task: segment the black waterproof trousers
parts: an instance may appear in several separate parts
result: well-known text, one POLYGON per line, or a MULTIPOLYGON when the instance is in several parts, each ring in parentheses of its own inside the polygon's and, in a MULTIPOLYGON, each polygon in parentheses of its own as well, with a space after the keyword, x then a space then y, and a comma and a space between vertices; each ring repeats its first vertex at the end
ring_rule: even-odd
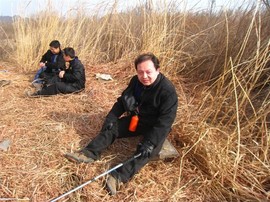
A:
MULTIPOLYGON (((135 132, 129 132, 128 127, 130 122, 131 116, 120 118, 111 130, 102 130, 85 148, 93 153, 92 159, 99 159, 101 152, 109 146, 118 138, 125 138, 138 136, 148 132, 147 131, 151 129, 150 128, 139 124, 135 132)), ((131 178, 145 165, 154 157, 158 155, 166 138, 166 135, 164 135, 164 139, 154 148, 153 152, 149 158, 139 157, 117 169, 116 171, 111 173, 114 177, 118 178, 122 182, 127 182, 131 178)), ((136 145, 135 148, 136 151, 136 145)))
POLYGON ((38 95, 50 95, 63 94, 71 93, 76 92, 78 92, 83 89, 81 89, 70 83, 61 82, 57 82, 42 88, 42 90, 38 91, 38 95))

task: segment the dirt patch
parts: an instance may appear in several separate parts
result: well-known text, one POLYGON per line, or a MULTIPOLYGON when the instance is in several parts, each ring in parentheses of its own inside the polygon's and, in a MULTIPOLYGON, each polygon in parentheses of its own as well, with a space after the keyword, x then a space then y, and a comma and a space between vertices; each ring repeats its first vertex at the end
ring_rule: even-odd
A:
MULTIPOLYGON (((1 164, 0 177, 0 198, 5 199, 10 198, 28 201, 46 201, 58 196, 104 172, 111 167, 123 161, 131 156, 135 150, 138 138, 118 140, 107 150, 103 154, 101 160, 89 165, 78 165, 70 162, 63 157, 63 153, 74 151, 83 146, 97 134, 107 113, 130 79, 135 72, 129 63, 101 65, 97 67, 86 65, 87 82, 85 90, 79 94, 61 95, 39 98, 29 98, 25 96, 25 91, 32 88, 30 85, 35 72, 26 74, 18 73, 15 68, 1 68, 0 79, 7 79, 11 81, 9 85, 0 88, 1 95, 0 100, 0 109, 1 113, 0 122, 0 141, 9 139, 10 145, 7 151, 0 151, 1 164), (95 78, 96 73, 104 73, 112 75, 113 81, 103 81, 95 78)), ((104 187, 104 178, 96 181, 66 197, 72 201, 158 201, 173 200, 181 198, 185 201, 199 197, 196 193, 191 195, 181 189, 184 184, 188 187, 194 186, 193 181, 187 182, 193 177, 192 173, 185 179, 180 179, 179 175, 180 169, 179 164, 180 158, 173 161, 155 161, 145 167, 128 183, 124 185, 116 196, 110 197, 104 187)), ((172 144, 176 143, 177 132, 173 130, 171 138, 172 144)), ((175 146, 180 151, 181 146, 175 146)))

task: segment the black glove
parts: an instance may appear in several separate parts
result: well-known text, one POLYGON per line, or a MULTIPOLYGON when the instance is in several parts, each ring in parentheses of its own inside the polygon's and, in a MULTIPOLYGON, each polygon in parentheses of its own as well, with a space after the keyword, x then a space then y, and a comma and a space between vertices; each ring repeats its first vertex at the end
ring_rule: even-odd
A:
POLYGON ((133 94, 133 91, 130 89, 128 89, 124 91, 121 97, 124 108, 126 112, 131 112, 135 110, 136 110, 136 109, 138 105, 138 104, 133 94))
POLYGON ((149 141, 144 141, 146 142, 139 143, 137 148, 137 152, 136 152, 137 154, 141 153, 141 157, 148 158, 150 157, 153 151, 154 147, 154 145, 149 141))

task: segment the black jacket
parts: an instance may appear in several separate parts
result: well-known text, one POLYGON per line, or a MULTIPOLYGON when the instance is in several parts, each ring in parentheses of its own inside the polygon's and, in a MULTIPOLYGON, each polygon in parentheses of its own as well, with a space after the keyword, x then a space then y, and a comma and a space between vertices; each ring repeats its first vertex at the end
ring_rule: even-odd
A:
POLYGON ((131 80, 127 88, 123 91, 122 95, 118 98, 108 115, 108 117, 118 117, 122 115, 126 110, 123 104, 123 97, 130 92, 135 96, 138 103, 139 122, 138 126, 149 128, 143 135, 145 141, 150 140, 154 145, 158 145, 159 141, 164 141, 164 139, 170 131, 173 123, 175 119, 178 105, 178 97, 175 89, 173 85, 164 75, 160 73, 155 81, 152 85, 145 87, 140 83, 137 76, 134 76, 131 80), (137 93, 139 87, 141 92, 137 93))
POLYGON ((41 62, 45 63, 46 67, 47 65, 47 70, 46 68, 45 72, 50 73, 54 71, 63 70, 65 70, 65 62, 63 56, 63 52, 61 51, 60 50, 59 54, 54 55, 49 49, 42 57, 40 61, 41 62), (55 63, 54 61, 53 63, 54 56, 57 56, 55 63))
POLYGON ((79 57, 74 57, 76 58, 68 63, 70 63, 69 68, 66 69, 65 72, 63 79, 63 82, 70 83, 71 83, 79 89, 81 89, 85 88, 85 80, 86 82, 85 75, 85 70, 84 66, 78 58, 79 57))

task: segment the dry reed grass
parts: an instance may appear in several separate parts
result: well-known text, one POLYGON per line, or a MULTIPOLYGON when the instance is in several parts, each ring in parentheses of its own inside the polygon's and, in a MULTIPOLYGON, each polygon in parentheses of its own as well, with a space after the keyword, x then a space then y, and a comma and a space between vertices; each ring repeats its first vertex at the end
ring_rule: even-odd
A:
POLYGON ((8 53, 16 55, 17 66, 9 71, 1 74, 1 78, 12 78, 12 84, 0 89, 1 93, 1 139, 11 139, 12 144, 8 152, 1 152, 0 197, 23 198, 29 201, 43 201, 56 196, 93 177, 125 159, 134 150, 131 141, 125 140, 119 141, 104 153, 104 157, 93 165, 73 165, 61 156, 67 151, 73 151, 83 145, 97 133, 105 115, 133 73, 131 61, 138 52, 151 51, 160 56, 162 63, 162 70, 176 85, 180 100, 177 118, 170 138, 182 156, 171 162, 154 162, 145 167, 132 181, 125 185, 117 196, 111 198, 104 189, 103 180, 95 182, 70 196, 70 201, 270 201, 270 164, 269 153, 270 149, 269 61, 269 13, 258 7, 233 11, 222 11, 214 13, 178 13, 173 6, 158 12, 149 6, 142 5, 126 13, 118 13, 114 6, 104 17, 98 18, 98 13, 90 17, 78 12, 64 20, 52 12, 50 16, 40 13, 30 19, 19 19, 14 22, 16 45, 16 52, 8 53), (65 45, 73 45, 87 66, 87 88, 83 93, 66 96, 57 96, 49 98, 31 99, 23 97, 23 90, 29 86, 30 71, 34 69, 41 55, 47 48, 49 42, 56 37, 65 45), (95 81, 94 73, 111 73, 116 80, 109 82, 95 81), (17 72, 20 66, 26 75, 17 72), (61 30, 60 36, 56 30, 61 30))
MULTIPOLYGON (((25 201, 46 201, 63 193, 99 174, 106 171, 109 167, 121 162, 134 152, 138 139, 117 140, 104 154, 101 160, 91 165, 80 165, 69 162, 63 157, 64 153, 76 150, 84 145, 97 134, 107 112, 128 82, 129 78, 134 72, 133 68, 129 62, 123 62, 116 65, 108 64, 101 66, 87 66, 87 87, 84 92, 77 94, 32 99, 25 97, 23 92, 29 88, 29 81, 34 74, 19 74, 11 69, 1 74, 1 79, 11 78, 11 84, 1 88, 1 140, 7 139, 11 140, 11 145, 7 152, 0 152, 1 160, 1 167, 0 176, 1 190, 0 199, 9 198, 25 201), (101 81, 94 78, 95 73, 110 73, 115 80, 108 82, 101 81), (117 66, 118 71, 114 71, 117 66)), ((188 175, 184 170, 185 179, 180 180, 175 176, 179 171, 179 159, 172 162, 154 162, 145 167, 130 183, 124 185, 118 195, 111 198, 104 189, 103 179, 93 183, 67 197, 71 201, 138 201, 177 200, 181 199, 188 201, 191 196, 185 192, 181 186, 190 187, 195 186, 192 178, 196 175, 194 170, 188 175)), ((186 162, 189 168, 196 169, 190 163, 186 162)), ((172 136, 172 142, 177 135, 176 130, 172 136)), ((193 195, 194 200, 200 197, 193 195)))

